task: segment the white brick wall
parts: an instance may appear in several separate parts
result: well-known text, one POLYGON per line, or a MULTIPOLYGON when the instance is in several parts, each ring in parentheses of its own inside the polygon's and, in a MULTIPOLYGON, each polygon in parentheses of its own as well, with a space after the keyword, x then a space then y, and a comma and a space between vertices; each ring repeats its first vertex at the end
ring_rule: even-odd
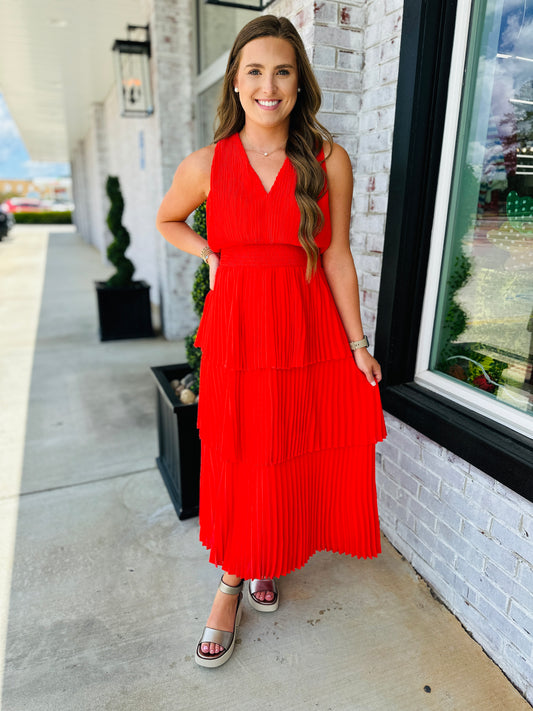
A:
POLYGON ((328 0, 313 2, 281 0, 269 8, 268 12, 288 16, 297 26, 303 37, 323 93, 323 103, 319 119, 333 133, 335 140, 348 150, 353 162, 355 176, 351 242, 360 282, 363 325, 372 341, 374 335, 386 214, 399 56, 399 41, 401 29, 401 2, 353 0, 345 2, 328 0))
POLYGON ((352 224, 357 227, 357 233, 352 236, 352 248, 361 283, 362 314, 365 331, 373 342, 376 322, 377 303, 382 257, 384 232, 388 198, 388 189, 396 94, 402 12, 402 2, 386 2, 382 0, 370 0, 364 4, 367 14, 363 42, 364 63, 362 74, 362 82, 359 139, 358 151, 354 158, 355 178, 352 224))
POLYGON ((74 200, 76 207, 73 217, 75 223, 78 231, 88 242, 90 231, 90 215, 89 206, 87 198, 88 193, 87 178, 84 162, 84 156, 85 148, 84 141, 79 141, 73 153, 70 158, 73 192, 74 200))
POLYGON ((533 505, 482 472, 431 441, 397 419, 387 415, 388 438, 378 446, 377 475, 379 509, 383 531, 392 543, 409 561, 509 677, 526 695, 529 701, 533 701, 533 505))
POLYGON ((104 253, 109 240, 109 233, 105 221, 106 216, 105 205, 105 185, 108 151, 107 139, 104 122, 104 111, 102 102, 91 105, 89 120, 89 129, 77 152, 72 158, 74 192, 76 197, 77 208, 74 214, 77 227, 86 241, 92 244, 104 253))
MULTIPOLYGON (((533 560, 532 531, 533 505, 395 418, 387 415, 388 439, 378 447, 377 476, 380 517, 384 533, 457 616, 467 629, 532 702, 533 698, 533 560)), ((356 170, 354 216, 359 232, 355 240, 355 260, 362 278, 363 314, 368 332, 374 324, 376 300, 368 297, 378 292, 384 228, 387 205, 402 13, 402 0, 371 0, 367 3, 368 19, 364 37, 364 62, 360 120, 359 151, 354 161, 356 170), (367 221, 370 216, 379 217, 382 221, 367 221)))
MULTIPOLYGON (((389 436, 377 451, 377 478, 380 518, 383 531, 494 660, 525 695, 533 702, 533 505, 397 419, 386 414, 389 436)), ((374 334, 387 207, 403 4, 403 0, 369 0, 358 2, 314 2, 280 0, 267 11, 292 18, 302 31, 324 94, 322 120, 351 154, 355 176, 351 242, 360 282, 363 321, 370 338, 374 334)))
MULTIPOLYGON (((180 162, 192 152, 194 131, 193 118, 194 40, 193 35, 194 17, 193 4, 188 0, 147 0, 150 10, 150 23, 152 46, 152 66, 156 123, 154 137, 154 149, 159 170, 153 176, 157 197, 153 216, 154 220, 161 199, 170 186, 175 171, 180 162)), ((193 311, 191 293, 194 273, 199 264, 198 259, 179 250, 168 243, 154 229, 157 267, 160 281, 161 309, 165 336, 169 339, 183 338, 197 326, 198 320, 193 311)))
POLYGON ((363 32, 365 20, 364 3, 354 0, 350 2, 314 2, 314 27, 311 56, 316 75, 323 92, 323 106, 318 118, 332 133, 337 141, 353 156, 357 151, 357 138, 359 131, 359 114, 361 103, 360 97, 362 81, 363 50, 363 32))

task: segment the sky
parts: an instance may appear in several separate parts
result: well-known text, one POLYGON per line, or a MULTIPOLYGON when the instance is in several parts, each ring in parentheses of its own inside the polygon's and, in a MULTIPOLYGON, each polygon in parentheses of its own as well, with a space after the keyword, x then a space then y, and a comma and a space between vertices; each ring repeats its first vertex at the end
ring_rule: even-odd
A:
POLYGON ((25 147, 17 127, 12 118, 2 94, 0 92, 0 179, 31 179, 39 177, 64 177, 70 175, 70 167, 68 163, 51 163, 39 161, 32 161, 25 147))

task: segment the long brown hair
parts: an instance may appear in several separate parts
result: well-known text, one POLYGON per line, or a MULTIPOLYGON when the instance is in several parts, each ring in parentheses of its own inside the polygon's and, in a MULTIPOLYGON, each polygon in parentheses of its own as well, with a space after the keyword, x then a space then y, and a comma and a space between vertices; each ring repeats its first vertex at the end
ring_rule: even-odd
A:
POLYGON ((330 132, 317 121, 316 116, 321 104, 321 92, 307 56, 303 43, 296 29, 287 18, 265 15, 254 19, 241 29, 230 52, 217 113, 217 125, 214 138, 215 142, 241 131, 245 123, 245 114, 234 88, 234 81, 238 70, 243 47, 251 41, 263 37, 274 37, 288 41, 294 47, 300 91, 297 101, 290 115, 289 137, 286 146, 286 152, 295 170, 297 177, 295 195, 300 212, 299 240, 307 255, 307 267, 306 274, 308 281, 315 272, 319 253, 314 237, 322 228, 324 217, 316 201, 324 194, 326 187, 325 173, 316 158, 325 140, 332 146, 333 140, 330 132))

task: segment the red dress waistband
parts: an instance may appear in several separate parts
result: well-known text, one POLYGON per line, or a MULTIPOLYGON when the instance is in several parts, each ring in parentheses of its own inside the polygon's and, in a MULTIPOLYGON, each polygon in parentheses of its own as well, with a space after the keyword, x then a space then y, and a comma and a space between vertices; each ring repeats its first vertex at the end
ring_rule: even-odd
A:
POLYGON ((306 267, 307 263, 307 255, 301 246, 282 244, 260 244, 252 245, 241 245, 223 248, 220 253, 220 266, 244 266, 251 267, 255 266, 259 267, 270 266, 295 266, 306 267))

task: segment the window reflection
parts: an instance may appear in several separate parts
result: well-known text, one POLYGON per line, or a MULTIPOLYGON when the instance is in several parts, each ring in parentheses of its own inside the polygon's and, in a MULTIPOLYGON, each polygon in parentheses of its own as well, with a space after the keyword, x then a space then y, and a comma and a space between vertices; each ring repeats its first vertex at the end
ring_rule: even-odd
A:
POLYGON ((533 267, 533 8, 531 0, 490 0, 478 27, 473 26, 468 62, 451 196, 432 357, 433 368, 524 411, 532 411, 533 267))
POLYGON ((203 0, 197 0, 198 27, 199 31, 198 44, 198 69, 199 73, 203 71, 224 53, 230 49, 236 36, 241 28, 250 20, 257 16, 257 12, 252 11, 206 4, 203 0))

